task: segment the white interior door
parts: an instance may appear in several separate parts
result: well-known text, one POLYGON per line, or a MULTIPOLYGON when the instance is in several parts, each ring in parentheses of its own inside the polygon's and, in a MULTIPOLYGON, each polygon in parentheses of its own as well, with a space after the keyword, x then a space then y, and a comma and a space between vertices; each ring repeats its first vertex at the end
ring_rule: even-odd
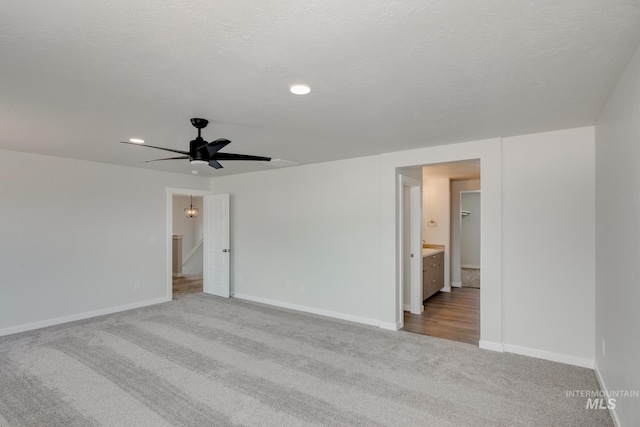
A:
POLYGON ((410 218, 410 254, 411 252, 410 277, 411 282, 410 312, 414 314, 420 314, 424 311, 423 298, 423 271, 422 266, 423 262, 422 255, 422 187, 419 185, 413 185, 409 187, 410 202, 409 200, 410 218))
POLYGON ((230 250, 229 245, 229 194, 219 194, 203 196, 203 257, 203 292, 227 298, 230 296, 229 265, 230 250))
POLYGON ((401 329, 404 325, 404 318, 405 302, 409 303, 410 313, 421 314, 424 309, 422 301, 422 184, 419 180, 400 174, 398 178, 398 192, 399 198, 397 207, 400 213, 399 220, 399 232, 398 236, 400 265, 400 285, 397 289, 398 307, 396 318, 397 327, 401 329), (408 302, 405 297, 404 292, 408 292, 408 302))

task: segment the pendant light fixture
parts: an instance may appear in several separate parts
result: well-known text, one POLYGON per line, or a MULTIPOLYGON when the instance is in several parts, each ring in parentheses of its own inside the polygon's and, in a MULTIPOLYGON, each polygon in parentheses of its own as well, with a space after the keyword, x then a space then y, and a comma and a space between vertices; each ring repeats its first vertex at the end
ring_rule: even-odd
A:
POLYGON ((198 216, 199 210, 198 208, 194 208, 193 205, 193 197, 191 194, 191 200, 190 207, 185 208, 184 211, 186 217, 189 218, 195 218, 198 216))

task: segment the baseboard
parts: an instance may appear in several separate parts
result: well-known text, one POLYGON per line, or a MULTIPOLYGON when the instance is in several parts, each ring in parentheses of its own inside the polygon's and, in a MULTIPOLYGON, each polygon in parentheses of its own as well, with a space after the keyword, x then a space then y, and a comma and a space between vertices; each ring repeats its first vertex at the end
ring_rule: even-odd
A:
POLYGON ((441 287, 440 292, 451 292, 451 286, 446 286, 442 288, 441 287))
MULTIPOLYGON (((594 360, 593 366, 596 376, 598 382, 601 390, 608 394, 609 390, 606 385, 603 379, 595 361, 594 360)), ((616 427, 621 427, 621 423, 619 419, 615 408, 609 407, 609 412, 615 426, 616 427)))
POLYGON ((450 285, 451 287, 455 287, 457 288, 462 287, 462 282, 451 282, 450 285))
POLYGON ((171 301, 171 298, 164 297, 156 299, 143 301, 135 303, 88 312, 51 319, 12 327, 3 329, 0 329, 0 337, 18 333, 76 321, 134 309, 171 301))
POLYGON ((400 330, 402 326, 400 322, 396 323, 386 322, 378 322, 378 326, 382 329, 394 331, 396 331, 400 330))
POLYGON ((529 348, 508 344, 503 344, 504 351, 517 354, 553 361, 581 367, 592 369, 594 368, 594 360, 588 359, 541 350, 529 348))
POLYGON ((504 351, 503 344, 495 342, 480 340, 479 343, 479 348, 493 351, 502 352, 504 351))
POLYGON ((235 293, 231 297, 239 299, 256 302, 268 305, 319 315, 369 325, 378 326, 385 329, 389 329, 386 326, 392 325, 393 330, 397 330, 396 325, 392 323, 388 325, 382 326, 382 324, 379 320, 337 312, 300 305, 248 295, 235 293))
POLYGON ((422 313, 424 310, 424 305, 421 304, 420 307, 420 312, 418 313, 414 313, 411 311, 411 307, 410 304, 404 304, 403 307, 403 311, 406 311, 413 314, 422 314, 422 313))
POLYGON ((461 265, 461 268, 472 269, 480 269, 480 265, 461 265))

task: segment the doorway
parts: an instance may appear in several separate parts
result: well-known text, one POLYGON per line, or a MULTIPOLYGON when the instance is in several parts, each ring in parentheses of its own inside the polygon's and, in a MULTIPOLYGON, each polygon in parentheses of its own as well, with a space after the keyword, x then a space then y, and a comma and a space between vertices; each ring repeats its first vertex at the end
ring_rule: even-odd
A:
MULTIPOLYGON (((421 227, 423 248, 422 252, 423 288, 421 304, 424 308, 423 313, 405 310, 404 315, 403 330, 478 345, 480 340, 480 293, 479 288, 462 287, 460 256, 461 258, 462 231, 461 191, 480 191, 480 159, 463 161, 419 166, 422 176, 422 212, 421 227)), ((475 209, 479 233, 479 209, 475 209)), ((478 234, 477 247, 479 253, 480 242, 478 234)), ((478 255, 477 268, 481 264, 478 255)))
POLYGON ((202 235, 202 197, 211 193, 202 190, 175 188, 167 188, 166 210, 167 214, 167 237, 166 248, 167 258, 166 263, 167 269, 166 274, 167 280, 166 287, 167 299, 171 300, 195 292, 202 292, 202 263, 204 247, 197 235, 202 235), (186 218, 184 209, 191 206, 191 196, 193 196, 193 207, 199 208, 198 220, 194 218, 186 218), (176 286, 177 292, 174 292, 174 281, 176 286), (180 236, 178 239, 173 236, 180 236))
POLYGON ((193 293, 202 293, 203 287, 203 197, 199 196, 173 194, 172 199, 173 206, 172 237, 172 290, 174 299, 193 293))

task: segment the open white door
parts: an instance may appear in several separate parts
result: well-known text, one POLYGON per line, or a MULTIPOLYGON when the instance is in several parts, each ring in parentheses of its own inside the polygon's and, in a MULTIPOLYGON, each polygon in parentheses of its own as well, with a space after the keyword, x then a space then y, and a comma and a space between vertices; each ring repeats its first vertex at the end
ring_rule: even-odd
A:
POLYGON ((400 293, 401 298, 397 314, 396 322, 401 329, 404 324, 404 310, 408 308, 412 314, 420 314, 424 311, 422 289, 422 182, 401 173, 398 177, 398 192, 399 198, 398 210, 400 214, 399 219, 399 232, 398 236, 400 265, 400 293))
POLYGON ((229 194, 219 194, 203 196, 203 246, 204 250, 203 275, 203 292, 227 298, 230 296, 229 265, 230 250, 229 245, 229 194))

